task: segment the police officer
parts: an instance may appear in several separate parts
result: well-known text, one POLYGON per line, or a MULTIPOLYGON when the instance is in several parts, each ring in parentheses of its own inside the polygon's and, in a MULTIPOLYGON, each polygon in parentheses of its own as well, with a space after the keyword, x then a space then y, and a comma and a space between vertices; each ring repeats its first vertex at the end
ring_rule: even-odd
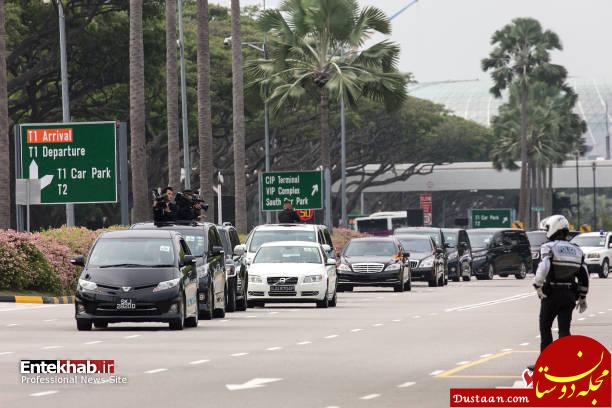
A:
POLYGON ((588 292, 589 282, 589 276, 587 268, 584 262, 584 256, 580 248, 568 242, 569 226, 568 220, 563 215, 553 215, 547 219, 544 226, 547 237, 550 241, 541 246, 541 261, 536 272, 534 286, 541 301, 539 321, 542 351, 553 341, 552 332, 552 325, 555 318, 557 318, 559 333, 559 337, 569 336, 573 309, 575 308, 582 314, 587 308, 586 297, 588 292))
POLYGON ((284 207, 278 216, 279 223, 299 223, 302 221, 297 213, 293 208, 290 199, 284 199, 284 207))

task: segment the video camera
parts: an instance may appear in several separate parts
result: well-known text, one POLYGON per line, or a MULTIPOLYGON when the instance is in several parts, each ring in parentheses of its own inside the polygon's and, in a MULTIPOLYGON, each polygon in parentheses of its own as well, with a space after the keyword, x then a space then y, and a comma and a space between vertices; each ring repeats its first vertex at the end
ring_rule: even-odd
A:
POLYGON ((162 195, 160 193, 157 189, 153 189, 152 191, 151 189, 153 199, 154 199, 155 204, 163 203, 167 197, 166 194, 162 195))
POLYGON ((204 211, 208 211, 209 206, 197 193, 187 191, 182 193, 178 192, 175 197, 175 200, 178 206, 193 207, 201 203, 201 207, 204 211))

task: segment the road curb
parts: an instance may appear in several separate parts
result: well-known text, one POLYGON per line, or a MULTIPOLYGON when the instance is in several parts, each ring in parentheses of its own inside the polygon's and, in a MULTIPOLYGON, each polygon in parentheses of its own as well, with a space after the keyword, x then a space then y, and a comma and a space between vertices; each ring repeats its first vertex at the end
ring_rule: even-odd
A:
POLYGON ((0 295, 0 302, 17 303, 49 304, 69 304, 74 303, 75 296, 50 297, 46 296, 31 296, 23 295, 25 296, 17 295, 0 295))

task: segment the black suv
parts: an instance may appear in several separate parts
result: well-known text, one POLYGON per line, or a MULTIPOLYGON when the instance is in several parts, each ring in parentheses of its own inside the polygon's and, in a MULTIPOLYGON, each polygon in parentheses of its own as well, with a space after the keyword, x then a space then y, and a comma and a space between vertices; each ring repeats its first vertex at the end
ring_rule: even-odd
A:
POLYGON ((469 238, 466 230, 462 229, 443 228, 442 231, 448 247, 446 251, 448 255, 448 260, 449 278, 455 282, 459 282, 462 278, 463 281, 470 281, 472 273, 472 252, 469 238))
POLYGON ((506 277, 512 274, 518 279, 524 279, 532 266, 531 250, 529 240, 524 230, 512 229, 484 228, 486 229, 472 229, 467 231, 472 247, 474 269, 474 273, 479 280, 485 279, 490 280, 496 275, 502 277, 506 277))
POLYGON ((196 260, 196 264, 198 276, 198 290, 199 318, 206 320, 214 318, 224 318, 226 309, 226 293, 227 289, 225 267, 225 256, 220 235, 215 225, 211 223, 190 221, 182 222, 177 221, 166 223, 142 223, 134 224, 130 229, 141 230, 167 230, 178 231, 184 238, 196 260))
POLYGON ((225 254, 227 286, 228 291, 227 296, 226 310, 229 312, 240 311, 245 311, 247 308, 247 278, 246 269, 241 267, 240 256, 236 255, 234 249, 241 244, 239 236, 235 227, 226 222, 223 226, 218 226, 219 231, 225 254))
POLYGON ((446 251, 450 246, 446 239, 442 229, 433 227, 402 227, 394 230, 394 235, 415 235, 428 236, 432 238, 438 248, 443 249, 444 271, 444 286, 448 283, 449 272, 448 263, 448 255, 446 251))

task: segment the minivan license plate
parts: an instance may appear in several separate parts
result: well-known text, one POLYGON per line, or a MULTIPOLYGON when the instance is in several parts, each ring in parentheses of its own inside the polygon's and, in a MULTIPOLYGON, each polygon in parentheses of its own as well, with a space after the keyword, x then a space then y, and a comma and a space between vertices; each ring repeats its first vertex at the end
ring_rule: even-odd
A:
POLYGON ((116 309, 119 310, 132 310, 136 308, 136 304, 134 303, 132 299, 120 299, 119 303, 116 304, 116 309))

